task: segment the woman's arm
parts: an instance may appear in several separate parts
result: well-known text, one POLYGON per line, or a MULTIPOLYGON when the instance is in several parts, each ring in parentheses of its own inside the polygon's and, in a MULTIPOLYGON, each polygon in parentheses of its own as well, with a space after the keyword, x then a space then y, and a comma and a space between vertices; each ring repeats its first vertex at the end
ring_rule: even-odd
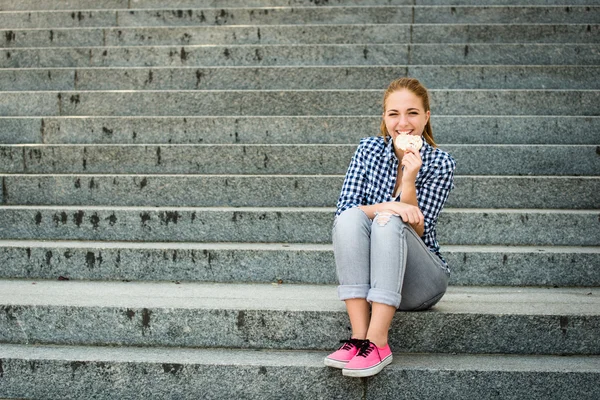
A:
POLYGON ((386 212, 399 215, 403 221, 410 224, 420 237, 422 235, 424 228, 424 217, 418 206, 399 202, 385 202, 376 204, 358 207, 371 219, 373 219, 377 213, 386 213, 386 212))
POLYGON ((366 171, 364 163, 363 147, 365 143, 365 139, 362 139, 357 148, 348 168, 337 204, 336 216, 348 209, 357 206, 363 203, 367 183, 366 176, 366 171))

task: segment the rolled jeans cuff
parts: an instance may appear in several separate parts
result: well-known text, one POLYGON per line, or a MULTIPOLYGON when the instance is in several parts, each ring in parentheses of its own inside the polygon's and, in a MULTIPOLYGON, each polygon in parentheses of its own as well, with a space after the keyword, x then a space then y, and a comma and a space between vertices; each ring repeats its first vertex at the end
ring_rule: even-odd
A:
POLYGON ((337 289, 338 291, 338 296, 340 300, 346 300, 350 299, 359 298, 366 299, 370 288, 370 284, 361 284, 357 285, 339 285, 337 289))
POLYGON ((371 302, 375 302, 392 306, 398 308, 400 304, 401 300, 401 295, 397 292, 381 289, 375 288, 371 288, 368 293, 367 301, 371 302))

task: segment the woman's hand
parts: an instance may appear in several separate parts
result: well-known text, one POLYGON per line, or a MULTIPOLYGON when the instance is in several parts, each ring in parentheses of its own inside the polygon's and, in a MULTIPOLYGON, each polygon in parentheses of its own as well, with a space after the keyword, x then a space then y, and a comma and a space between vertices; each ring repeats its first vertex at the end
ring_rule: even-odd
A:
POLYGON ((386 205, 390 205, 389 210, 393 213, 399 215, 403 221, 412 225, 424 225, 424 217, 419 207, 412 205, 400 202, 391 202, 389 203, 385 203, 386 205))
POLYGON ((421 159, 420 152, 412 147, 408 147, 404 153, 400 164, 404 167, 403 171, 402 182, 413 183, 417 180, 416 179, 419 171, 422 165, 422 161, 421 159))

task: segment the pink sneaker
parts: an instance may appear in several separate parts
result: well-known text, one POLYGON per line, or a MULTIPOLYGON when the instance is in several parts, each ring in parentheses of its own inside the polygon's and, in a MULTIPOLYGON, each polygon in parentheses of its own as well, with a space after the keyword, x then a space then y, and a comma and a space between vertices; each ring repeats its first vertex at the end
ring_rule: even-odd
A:
POLYGON ((348 340, 343 340, 339 342, 342 344, 338 350, 334 352, 327 356, 324 360, 325 365, 328 366, 341 369, 356 355, 364 340, 361 340, 352 338, 348 340))
POLYGON ((366 340, 359 349, 357 354, 351 361, 347 363, 342 372, 343 376, 356 377, 365 377, 374 375, 380 372, 384 367, 392 362, 392 353, 389 344, 382 348, 377 347, 376 345, 368 340, 366 340))

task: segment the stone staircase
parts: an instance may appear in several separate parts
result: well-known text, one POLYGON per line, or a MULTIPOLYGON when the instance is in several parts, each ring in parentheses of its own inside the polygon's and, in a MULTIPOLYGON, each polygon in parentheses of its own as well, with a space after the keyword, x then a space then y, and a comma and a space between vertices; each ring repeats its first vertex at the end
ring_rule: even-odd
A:
POLYGON ((596 399, 600 398, 600 8, 594 0, 491 0, 484 7, 474 0, 37 0, 0 2, 0 398, 95 399, 295 399, 596 399), (389 336, 396 361, 373 379, 350 379, 322 365, 322 359, 349 331, 343 304, 337 300, 330 228, 345 170, 360 138, 377 134, 383 90, 392 79, 405 75, 420 78, 431 91, 434 134, 438 143, 458 160, 456 186, 440 219, 438 236, 453 273, 448 294, 431 312, 397 314, 389 336))

